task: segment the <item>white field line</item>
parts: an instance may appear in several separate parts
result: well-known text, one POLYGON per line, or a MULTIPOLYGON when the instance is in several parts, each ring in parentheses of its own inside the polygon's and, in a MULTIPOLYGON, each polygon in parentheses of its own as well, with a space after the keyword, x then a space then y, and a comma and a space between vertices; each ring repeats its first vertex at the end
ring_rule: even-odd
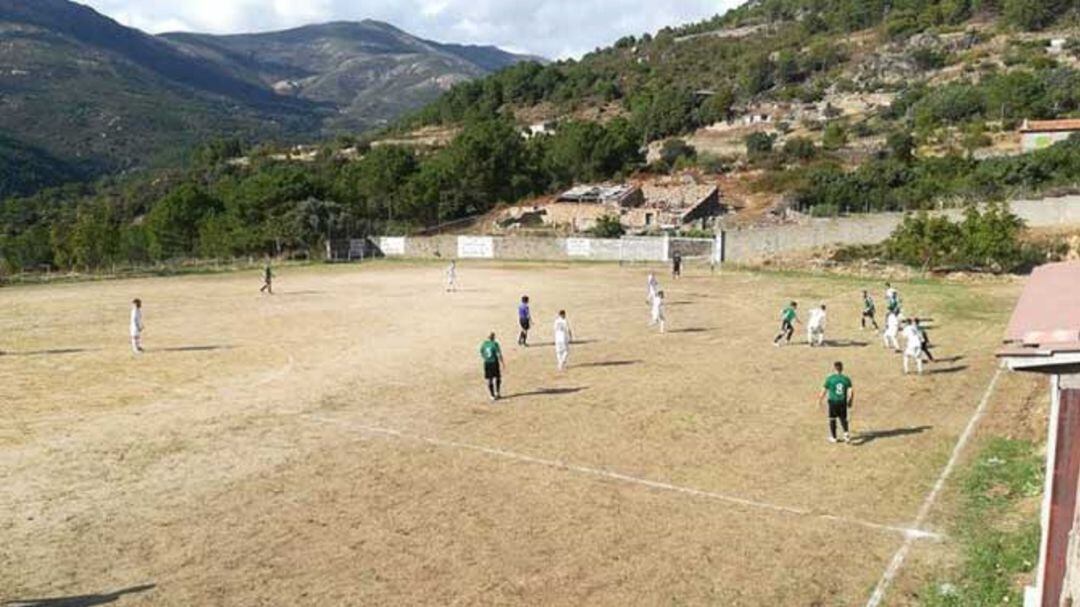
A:
MULTIPOLYGON (((923 502, 911 527, 921 530, 930 511, 957 463, 964 449, 971 438, 978 423, 984 414, 999 378, 1003 371, 999 368, 992 377, 975 412, 972 416, 954 448, 950 458, 923 502)), ((895 553, 866 604, 866 607, 878 607, 884 599, 886 591, 900 570, 911 548, 912 539, 909 535, 895 553)))
POLYGON ((815 513, 809 509, 772 504, 720 493, 675 485, 605 470, 572 464, 556 460, 545 459, 504 450, 454 441, 408 434, 398 430, 365 425, 318 415, 306 415, 313 421, 340 426, 357 431, 424 443, 439 447, 476 452, 498 457, 586 475, 724 502, 754 509, 766 510, 779 513, 817 518, 821 520, 859 526, 870 529, 902 534, 906 543, 919 539, 943 539, 941 535, 916 528, 909 528, 871 522, 836 515, 815 513))

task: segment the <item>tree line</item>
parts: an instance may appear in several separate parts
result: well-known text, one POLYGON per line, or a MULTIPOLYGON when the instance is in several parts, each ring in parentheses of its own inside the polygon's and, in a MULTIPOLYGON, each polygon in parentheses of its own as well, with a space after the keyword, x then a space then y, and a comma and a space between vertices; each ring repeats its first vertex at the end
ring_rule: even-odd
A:
POLYGON ((302 254, 319 249, 327 239, 378 233, 401 233, 483 213, 497 205, 566 187, 576 182, 609 179, 641 166, 640 135, 627 120, 615 119, 605 125, 589 122, 565 122, 554 134, 526 139, 511 120, 497 116, 468 121, 458 136, 444 149, 425 153, 399 146, 373 146, 358 160, 345 160, 327 150, 310 163, 274 160, 270 154, 252 152, 236 141, 205 145, 190 168, 47 190, 33 196, 12 198, 0 203, 0 255, 4 272, 52 268, 94 269, 118 264, 145 263, 192 257, 215 258, 269 254, 279 255, 302 254))

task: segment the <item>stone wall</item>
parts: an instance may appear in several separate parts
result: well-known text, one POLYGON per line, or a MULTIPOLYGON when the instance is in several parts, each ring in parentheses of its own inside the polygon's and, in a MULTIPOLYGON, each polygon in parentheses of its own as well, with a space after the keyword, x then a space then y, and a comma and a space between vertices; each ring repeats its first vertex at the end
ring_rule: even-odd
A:
MULTIPOLYGON (((903 213, 881 213, 868 215, 830 219, 808 219, 796 224, 726 231, 724 259, 730 262, 750 262, 777 254, 801 251, 829 245, 846 245, 875 244, 886 240, 903 219, 903 213)), ((1052 199, 1012 201, 1009 208, 1031 227, 1080 226, 1080 196, 1068 196, 1052 199)), ((963 211, 954 209, 940 213, 955 219, 962 219, 963 211)))
MULTIPOLYGON (((406 237, 403 257, 424 259, 469 257, 517 260, 533 260, 666 261, 675 248, 682 250, 678 240, 661 237, 626 237, 618 239, 515 237, 464 237, 443 235, 427 237, 406 237), (463 250, 462 238, 467 241, 463 250)), ((724 261, 739 263, 751 262, 779 254, 807 250, 830 245, 876 244, 885 240, 903 219, 900 213, 881 213, 861 216, 826 219, 807 219, 795 224, 726 230, 724 234, 724 261)), ((1015 201, 1010 204, 1011 210, 1033 227, 1080 226, 1080 195, 1052 199, 1015 201)), ((948 210, 941 213, 956 219, 962 218, 962 210, 948 210)), ((692 254, 707 256, 696 243, 692 254)), ((401 255, 398 251, 383 251, 389 256, 401 255)))

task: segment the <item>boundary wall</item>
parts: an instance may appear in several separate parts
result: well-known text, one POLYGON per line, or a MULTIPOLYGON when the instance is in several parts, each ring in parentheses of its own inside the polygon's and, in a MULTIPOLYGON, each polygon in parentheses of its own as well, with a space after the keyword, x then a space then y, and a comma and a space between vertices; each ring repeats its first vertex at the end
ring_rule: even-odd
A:
MULTIPOLYGON (((489 259, 563 261, 585 260, 631 262, 666 262, 677 252, 684 257, 737 263, 754 261, 775 255, 833 245, 875 244, 886 240, 903 219, 901 212, 823 219, 811 218, 792 224, 725 230, 714 239, 696 239, 672 237, 624 237, 619 239, 476 236, 376 237, 371 239, 375 254, 384 256, 425 259, 489 259)), ((1080 196, 1067 196, 1053 199, 1012 201, 1009 208, 1031 227, 1080 226, 1080 196)), ((956 219, 962 218, 963 210, 951 209, 939 213, 956 219)))

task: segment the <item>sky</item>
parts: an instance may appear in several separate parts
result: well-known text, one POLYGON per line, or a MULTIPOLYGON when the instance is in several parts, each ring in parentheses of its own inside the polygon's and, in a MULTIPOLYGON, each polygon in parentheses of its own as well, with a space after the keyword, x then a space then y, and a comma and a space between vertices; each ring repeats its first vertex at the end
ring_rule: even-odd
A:
POLYGON ((608 46, 622 36, 657 32, 661 27, 700 20, 737 6, 742 0, 183 0, 78 0, 125 25, 152 33, 183 31, 224 34, 270 31, 335 20, 358 20, 369 18, 388 22, 412 34, 436 41, 469 44, 493 44, 510 51, 536 54, 552 59, 575 58, 598 47, 608 46))

